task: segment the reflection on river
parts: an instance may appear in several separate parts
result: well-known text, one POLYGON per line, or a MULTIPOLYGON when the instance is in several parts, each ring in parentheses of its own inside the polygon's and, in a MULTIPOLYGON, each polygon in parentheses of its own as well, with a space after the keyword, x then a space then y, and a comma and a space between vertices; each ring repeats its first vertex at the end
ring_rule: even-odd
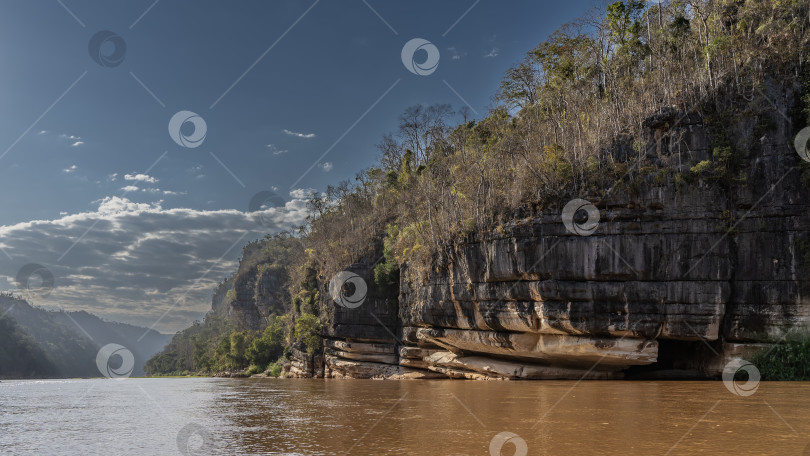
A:
POLYGON ((73 455, 117 454, 182 454, 178 444, 193 454, 404 454, 463 455, 512 454, 524 448, 531 455, 602 454, 774 454, 803 455, 810 441, 810 385, 806 383, 761 383, 753 396, 734 396, 719 382, 579 382, 567 381, 521 382, 220 379, 167 379, 8 381, 0 382, 0 454, 50 454, 73 455))

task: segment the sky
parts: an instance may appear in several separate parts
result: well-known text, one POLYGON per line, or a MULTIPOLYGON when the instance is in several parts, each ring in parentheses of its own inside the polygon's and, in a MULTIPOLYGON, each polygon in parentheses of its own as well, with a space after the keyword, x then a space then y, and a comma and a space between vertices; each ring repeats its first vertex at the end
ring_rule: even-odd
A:
POLYGON ((486 115, 504 72, 558 27, 587 13, 593 1, 571 0, 566 2, 474 0, 428 1, 336 0, 219 2, 192 0, 95 1, 83 0, 0 0, 0 235, 0 289, 28 296, 34 304, 62 310, 85 310, 106 319, 140 325, 171 333, 184 328, 210 310, 213 287, 234 272, 243 244, 304 223, 306 194, 354 177, 358 171, 376 165, 377 145, 384 133, 394 131, 401 111, 416 104, 450 103, 456 110, 466 105, 478 120, 486 115), (261 191, 279 195, 263 205, 250 204, 261 191))

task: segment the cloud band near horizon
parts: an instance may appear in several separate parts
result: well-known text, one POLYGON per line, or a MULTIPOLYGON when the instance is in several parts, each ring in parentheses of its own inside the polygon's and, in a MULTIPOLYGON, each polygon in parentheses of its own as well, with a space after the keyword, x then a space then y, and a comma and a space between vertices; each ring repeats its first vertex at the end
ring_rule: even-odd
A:
POLYGON ((173 309, 154 328, 162 332, 174 332, 186 327, 210 310, 212 293, 218 282, 235 272, 242 247, 249 241, 302 225, 306 216, 306 190, 292 190, 283 207, 273 207, 251 213, 233 209, 219 210, 199 210, 184 208, 162 208, 162 202, 138 203, 122 197, 107 197, 100 200, 97 210, 61 216, 52 220, 37 220, 0 227, 0 289, 18 292, 15 277, 19 268, 28 263, 38 263, 49 269, 55 277, 55 288, 47 297, 33 299, 32 304, 67 310, 84 310, 106 319, 150 327, 169 309, 173 309))

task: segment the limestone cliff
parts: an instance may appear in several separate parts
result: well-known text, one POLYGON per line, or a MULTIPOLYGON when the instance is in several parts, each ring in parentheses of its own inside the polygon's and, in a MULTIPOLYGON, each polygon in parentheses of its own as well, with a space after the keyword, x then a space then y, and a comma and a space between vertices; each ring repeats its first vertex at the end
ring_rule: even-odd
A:
POLYGON ((243 255, 236 273, 231 277, 223 281, 215 291, 212 300, 212 309, 216 312, 221 312, 227 315, 237 329, 253 331, 260 330, 267 325, 266 320, 270 314, 281 314, 287 311, 285 304, 289 299, 286 287, 288 278, 286 270, 272 263, 268 258, 267 253, 262 251, 262 245, 259 241, 247 245, 243 250, 243 255))
MULTIPOLYGON (((402 268, 399 297, 383 296, 373 282, 373 259, 346 268, 369 284, 365 301, 357 308, 341 307, 330 300, 324 283, 322 308, 327 309, 323 354, 313 357, 294 351, 291 375, 363 378, 619 378, 675 370, 697 376, 717 376, 730 357, 777 340, 794 327, 807 330, 810 325, 810 193, 800 177, 807 168, 793 148, 794 125, 785 117, 796 87, 772 85, 767 94, 777 108, 761 114, 742 112, 719 121, 740 154, 728 164, 743 172, 745 180, 725 179, 690 168, 717 153, 712 132, 718 120, 666 108, 644 122, 643 146, 644 166, 628 172, 628 178, 602 195, 570 195, 594 203, 600 219, 592 235, 579 235, 567 229, 560 217, 565 201, 533 218, 518 220, 457 246, 450 258, 425 277, 402 268)), ((619 161, 632 151, 628 140, 605 149, 619 161)))

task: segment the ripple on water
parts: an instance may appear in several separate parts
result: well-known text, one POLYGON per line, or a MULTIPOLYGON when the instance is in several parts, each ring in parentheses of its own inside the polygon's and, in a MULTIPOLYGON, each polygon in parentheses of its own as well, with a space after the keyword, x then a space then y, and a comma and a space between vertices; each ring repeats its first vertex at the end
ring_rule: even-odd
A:
MULTIPOLYGON (((502 433, 525 442, 529 454, 666 454, 736 454, 801 453, 810 441, 810 386, 806 383, 762 383, 756 394, 744 398, 732 395, 720 382, 561 382, 369 381, 226 379, 185 379, 70 380, 0 381, 0 454, 60 454, 64 455, 139 454, 177 454, 177 437, 185 427, 203 433, 214 447, 199 454, 408 454, 488 454, 491 442, 502 433)), ((192 447, 207 440, 192 434, 188 442, 192 447)), ((505 443, 504 455, 513 450, 513 443, 505 443)))

